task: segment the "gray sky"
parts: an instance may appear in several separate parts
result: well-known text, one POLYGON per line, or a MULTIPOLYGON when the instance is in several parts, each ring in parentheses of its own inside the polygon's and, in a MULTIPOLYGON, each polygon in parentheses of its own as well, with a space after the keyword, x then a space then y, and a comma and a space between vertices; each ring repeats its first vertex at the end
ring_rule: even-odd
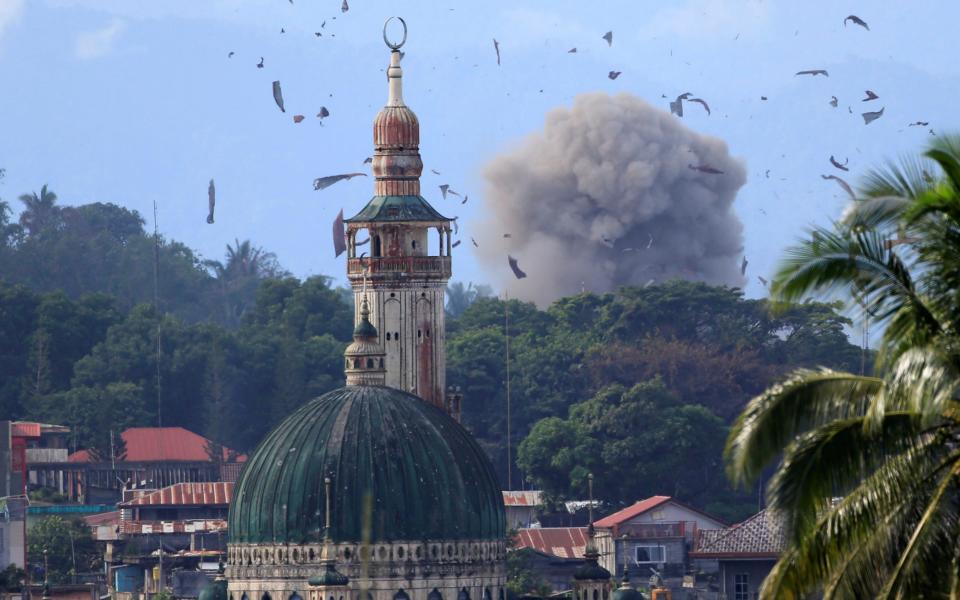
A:
POLYGON ((339 0, 0 0, 0 167, 7 169, 0 196, 9 201, 48 182, 64 203, 113 202, 142 212, 152 229, 152 201, 160 203, 160 230, 211 258, 221 258, 227 242, 248 238, 277 254, 282 264, 298 275, 329 274, 344 282, 344 259, 334 260, 329 225, 341 207, 349 217, 373 195, 371 178, 354 178, 317 193, 310 183, 317 176, 368 169, 361 161, 372 153, 372 119, 387 97, 383 70, 389 59, 380 34, 385 17, 402 15, 410 26, 404 68, 406 101, 420 117, 424 196, 446 215, 460 217, 462 243, 455 251, 455 279, 487 282, 496 279, 477 265, 469 239, 472 221, 484 210, 483 168, 491 158, 542 126, 545 113, 586 91, 631 92, 668 111, 668 99, 687 91, 710 102, 712 116, 692 104, 685 106, 684 125, 727 141, 732 154, 746 162, 748 180, 734 204, 744 226, 750 296, 764 295, 756 275, 769 276, 782 249, 813 222, 824 223, 840 215, 846 196, 834 182, 821 180, 820 174, 838 174, 855 184, 866 167, 918 150, 936 133, 953 131, 960 65, 948 49, 960 11, 958 2, 712 0, 595 2, 544 0, 419 2, 355 0, 344 14, 339 0), (216 179, 218 198, 216 225, 205 224, 207 181, 216 179), (456 197, 443 201, 437 186, 443 182, 471 198, 464 207, 456 197), (288 113, 273 105, 271 81, 281 80, 288 113), (866 127, 859 113, 884 107, 885 116, 866 127), (830 77, 794 77, 796 70, 827 68, 830 77), (850 173, 841 173, 828 163, 829 155, 849 160, 850 173), (867 20, 871 31, 842 21, 850 13, 867 20), (498 68, 491 38, 499 40, 503 63, 498 68), (323 105, 331 111, 323 126, 314 116, 323 105), (861 103, 866 88, 878 93, 879 100, 861 103), (612 48, 600 37, 608 30, 615 32, 612 48), (906 126, 917 120, 930 121, 929 128, 906 126), (623 72, 614 82, 606 77, 611 69, 623 72), (308 118, 298 125, 290 118, 299 112, 308 118))

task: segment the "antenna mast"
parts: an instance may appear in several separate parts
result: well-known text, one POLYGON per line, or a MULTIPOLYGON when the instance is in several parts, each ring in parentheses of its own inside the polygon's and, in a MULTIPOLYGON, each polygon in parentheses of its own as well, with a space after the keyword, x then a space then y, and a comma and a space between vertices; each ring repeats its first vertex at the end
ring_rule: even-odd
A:
POLYGON ((504 296, 505 330, 506 377, 506 433, 508 484, 507 489, 512 490, 512 450, 511 427, 511 387, 510 364, 510 343, 509 320, 509 300, 508 291, 505 290, 504 296))
POLYGON ((157 349, 156 362, 157 417, 158 428, 162 427, 162 406, 161 383, 161 327, 162 319, 160 314, 159 299, 159 277, 160 255, 160 246, 158 224, 158 212, 156 200, 153 204, 154 216, 154 308, 157 318, 156 349, 157 349))

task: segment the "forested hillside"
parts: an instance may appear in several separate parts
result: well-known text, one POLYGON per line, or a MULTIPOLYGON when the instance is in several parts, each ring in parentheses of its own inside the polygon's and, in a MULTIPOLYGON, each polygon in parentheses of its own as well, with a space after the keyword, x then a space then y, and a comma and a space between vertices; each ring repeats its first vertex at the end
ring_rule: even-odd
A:
MULTIPOLYGON (((353 328, 349 296, 321 276, 301 281, 287 274, 272 255, 246 241, 229 245, 224 263, 200 260, 182 244, 160 239, 159 250, 137 213, 105 203, 60 209, 47 189, 22 199, 27 209, 16 224, 0 204, 0 410, 4 416, 61 423, 73 429, 72 445, 109 453, 110 433, 135 425, 181 425, 240 451, 250 451, 273 425, 303 402, 343 384, 342 352, 353 328), (153 303, 155 271, 159 276, 159 313, 153 303)), ((448 383, 464 389, 463 421, 485 447, 498 470, 504 487, 540 487, 553 499, 583 497, 586 472, 596 473, 598 495, 618 504, 656 493, 671 494, 730 517, 745 513, 756 498, 732 492, 723 474, 720 455, 729 424, 748 399, 797 366, 822 366, 859 371, 862 351, 848 342, 844 329, 848 323, 830 304, 808 303, 772 313, 766 301, 744 299, 739 290, 676 281, 599 296, 587 293, 559 300, 543 311, 528 303, 495 299, 484 287, 451 285, 447 337, 448 383), (507 469, 506 326, 508 320, 511 352, 511 470, 507 469)))

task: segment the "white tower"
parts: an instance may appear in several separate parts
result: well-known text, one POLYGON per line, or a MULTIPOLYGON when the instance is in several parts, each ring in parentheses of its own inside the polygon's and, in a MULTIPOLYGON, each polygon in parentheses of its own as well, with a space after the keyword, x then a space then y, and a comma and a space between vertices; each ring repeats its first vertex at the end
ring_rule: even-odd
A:
POLYGON ((375 118, 372 168, 375 179, 375 195, 358 214, 347 220, 348 275, 354 292, 357 311, 354 322, 359 322, 365 275, 367 296, 370 303, 370 318, 379 333, 379 343, 386 351, 386 385, 413 393, 445 410, 445 289, 451 273, 450 219, 441 215, 420 194, 420 177, 423 165, 419 152, 419 124, 416 115, 403 103, 399 45, 387 43, 392 49, 390 66, 387 71, 389 86, 388 102, 375 118))

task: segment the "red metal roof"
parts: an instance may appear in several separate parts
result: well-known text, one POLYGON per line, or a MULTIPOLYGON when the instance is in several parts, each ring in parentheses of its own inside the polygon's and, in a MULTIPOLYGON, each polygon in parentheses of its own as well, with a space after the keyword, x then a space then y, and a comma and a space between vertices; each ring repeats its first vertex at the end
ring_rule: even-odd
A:
POLYGON ((226 505, 230 502, 234 486, 233 482, 218 482, 214 483, 178 483, 141 496, 131 501, 121 504, 125 507, 130 506, 157 505, 173 506, 194 505, 226 505))
POLYGON ((502 491, 505 506, 512 506, 535 507, 541 505, 541 491, 502 491))
POLYGON ((671 500, 671 497, 665 496, 652 496, 652 497, 639 501, 632 505, 595 522, 594 526, 600 528, 612 528, 626 521, 634 518, 654 508, 671 500))
POLYGON ((18 422, 11 422, 11 436, 16 437, 39 438, 41 435, 41 424, 33 422, 18 422))
POLYGON ((120 515, 120 511, 110 511, 107 512, 84 516, 83 519, 89 527, 93 527, 119 524, 121 519, 120 515))
POLYGON ((515 539, 517 548, 531 548, 540 552, 564 558, 583 558, 588 538, 587 527, 571 527, 569 528, 535 528, 519 529, 515 539))
MULTIPOLYGON (((161 428, 142 427, 126 429, 121 435, 125 450, 122 460, 128 462, 212 462, 207 449, 211 442, 205 438, 181 427, 167 427, 161 428)), ((93 462, 90 452, 82 450, 69 456, 70 462, 93 462)), ((223 447, 223 460, 229 460, 233 450, 223 447)), ((247 458, 240 454, 235 460, 242 462, 247 458)))

